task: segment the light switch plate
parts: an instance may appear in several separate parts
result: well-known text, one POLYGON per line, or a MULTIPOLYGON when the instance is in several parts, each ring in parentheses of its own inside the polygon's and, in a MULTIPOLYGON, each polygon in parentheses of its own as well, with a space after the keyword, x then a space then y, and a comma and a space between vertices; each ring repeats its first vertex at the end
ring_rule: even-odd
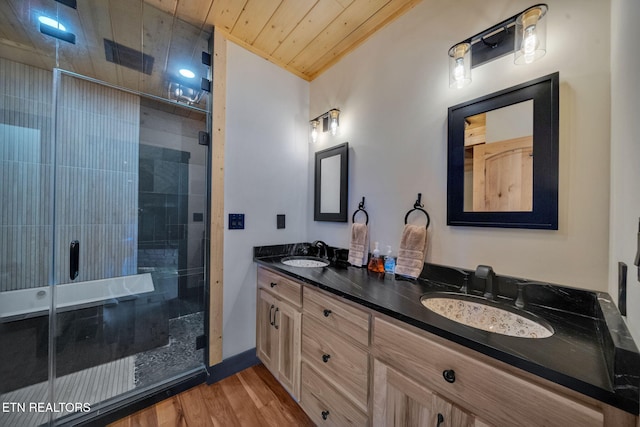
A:
POLYGON ((244 229, 245 220, 245 216, 246 215, 237 213, 235 214, 231 214, 230 212, 228 222, 228 228, 229 230, 238 229, 244 229))

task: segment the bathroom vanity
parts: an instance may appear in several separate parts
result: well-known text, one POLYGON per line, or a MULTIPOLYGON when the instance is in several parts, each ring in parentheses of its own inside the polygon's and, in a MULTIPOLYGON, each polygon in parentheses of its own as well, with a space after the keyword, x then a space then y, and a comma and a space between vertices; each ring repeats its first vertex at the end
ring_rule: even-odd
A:
POLYGON ((619 314, 607 294, 533 282, 518 293, 517 279, 497 275, 493 287, 497 295, 491 305, 543 320, 553 333, 546 338, 526 338, 499 334, 464 325, 436 313, 422 305, 422 297, 435 294, 476 298, 483 294, 482 283, 469 271, 427 264, 419 280, 408 281, 352 267, 299 267, 283 264, 282 257, 309 250, 303 244, 254 248, 254 258, 258 265, 257 354, 317 425, 432 426, 637 426, 640 355, 619 314), (524 308, 513 309, 514 302, 519 299, 524 308))

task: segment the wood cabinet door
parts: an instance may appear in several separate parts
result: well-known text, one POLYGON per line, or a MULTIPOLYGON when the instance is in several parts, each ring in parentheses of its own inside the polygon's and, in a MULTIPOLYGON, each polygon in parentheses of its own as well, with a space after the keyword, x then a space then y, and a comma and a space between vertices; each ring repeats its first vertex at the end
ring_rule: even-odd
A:
POLYGON ((273 296, 261 289, 258 294, 257 311, 257 338, 256 342, 257 350, 257 356, 270 371, 276 376, 277 371, 277 338, 276 331, 274 327, 274 320, 277 301, 273 296))
POLYGON ((472 414, 467 412, 460 407, 444 399, 424 386, 411 379, 404 374, 378 360, 374 360, 374 384, 373 427, 383 427, 423 427, 490 427, 490 425, 478 419, 472 414))
POLYGON ((277 368, 279 381, 292 395, 296 400, 299 399, 300 367, 301 316, 301 313, 292 306, 282 301, 277 301, 274 313, 274 318, 275 322, 273 327, 277 334, 278 357, 277 368))
POLYGON ((467 412, 458 406, 442 398, 438 394, 433 394, 432 406, 435 417, 435 421, 434 425, 438 427, 492 427, 487 423, 478 419, 472 414, 467 412))
POLYGON ((436 414, 433 410, 433 403, 434 395, 430 390, 410 379, 402 373, 375 359, 373 385, 374 394, 373 411, 373 427, 393 426, 400 427, 425 426, 434 427, 437 422, 436 414))

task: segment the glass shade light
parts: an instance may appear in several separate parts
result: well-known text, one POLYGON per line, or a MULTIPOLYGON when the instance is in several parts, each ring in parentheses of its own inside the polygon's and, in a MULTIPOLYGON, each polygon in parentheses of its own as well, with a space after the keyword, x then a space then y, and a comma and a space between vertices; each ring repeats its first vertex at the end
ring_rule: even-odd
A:
POLYGON ((514 63, 519 65, 531 63, 545 55, 546 51, 546 20, 542 19, 545 15, 547 11, 547 5, 537 5, 528 9, 519 15, 516 20, 516 25, 514 50, 515 54, 514 59, 514 63))
POLYGON ((311 120, 310 123, 310 139, 312 143, 313 143, 317 142, 318 136, 318 128, 320 124, 320 120, 311 120))
POLYGON ((329 125, 330 131, 332 136, 336 136, 338 128, 339 124, 339 110, 335 109, 333 109, 329 111, 329 125))
POLYGON ((456 45, 451 48, 448 53, 450 58, 449 65, 449 87, 461 88, 471 83, 471 43, 464 42, 456 45))

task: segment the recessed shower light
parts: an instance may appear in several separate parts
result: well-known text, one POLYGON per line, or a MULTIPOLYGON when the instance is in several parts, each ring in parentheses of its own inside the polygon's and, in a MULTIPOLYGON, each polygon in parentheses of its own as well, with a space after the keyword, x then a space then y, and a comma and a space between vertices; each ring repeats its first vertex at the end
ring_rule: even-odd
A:
POLYGON ((188 69, 180 69, 179 72, 183 77, 190 78, 190 79, 195 77, 195 73, 188 69))
POLYGON ((62 24, 56 20, 53 19, 45 16, 40 16, 38 19, 40 23, 58 29, 62 31, 66 31, 66 27, 62 24))

